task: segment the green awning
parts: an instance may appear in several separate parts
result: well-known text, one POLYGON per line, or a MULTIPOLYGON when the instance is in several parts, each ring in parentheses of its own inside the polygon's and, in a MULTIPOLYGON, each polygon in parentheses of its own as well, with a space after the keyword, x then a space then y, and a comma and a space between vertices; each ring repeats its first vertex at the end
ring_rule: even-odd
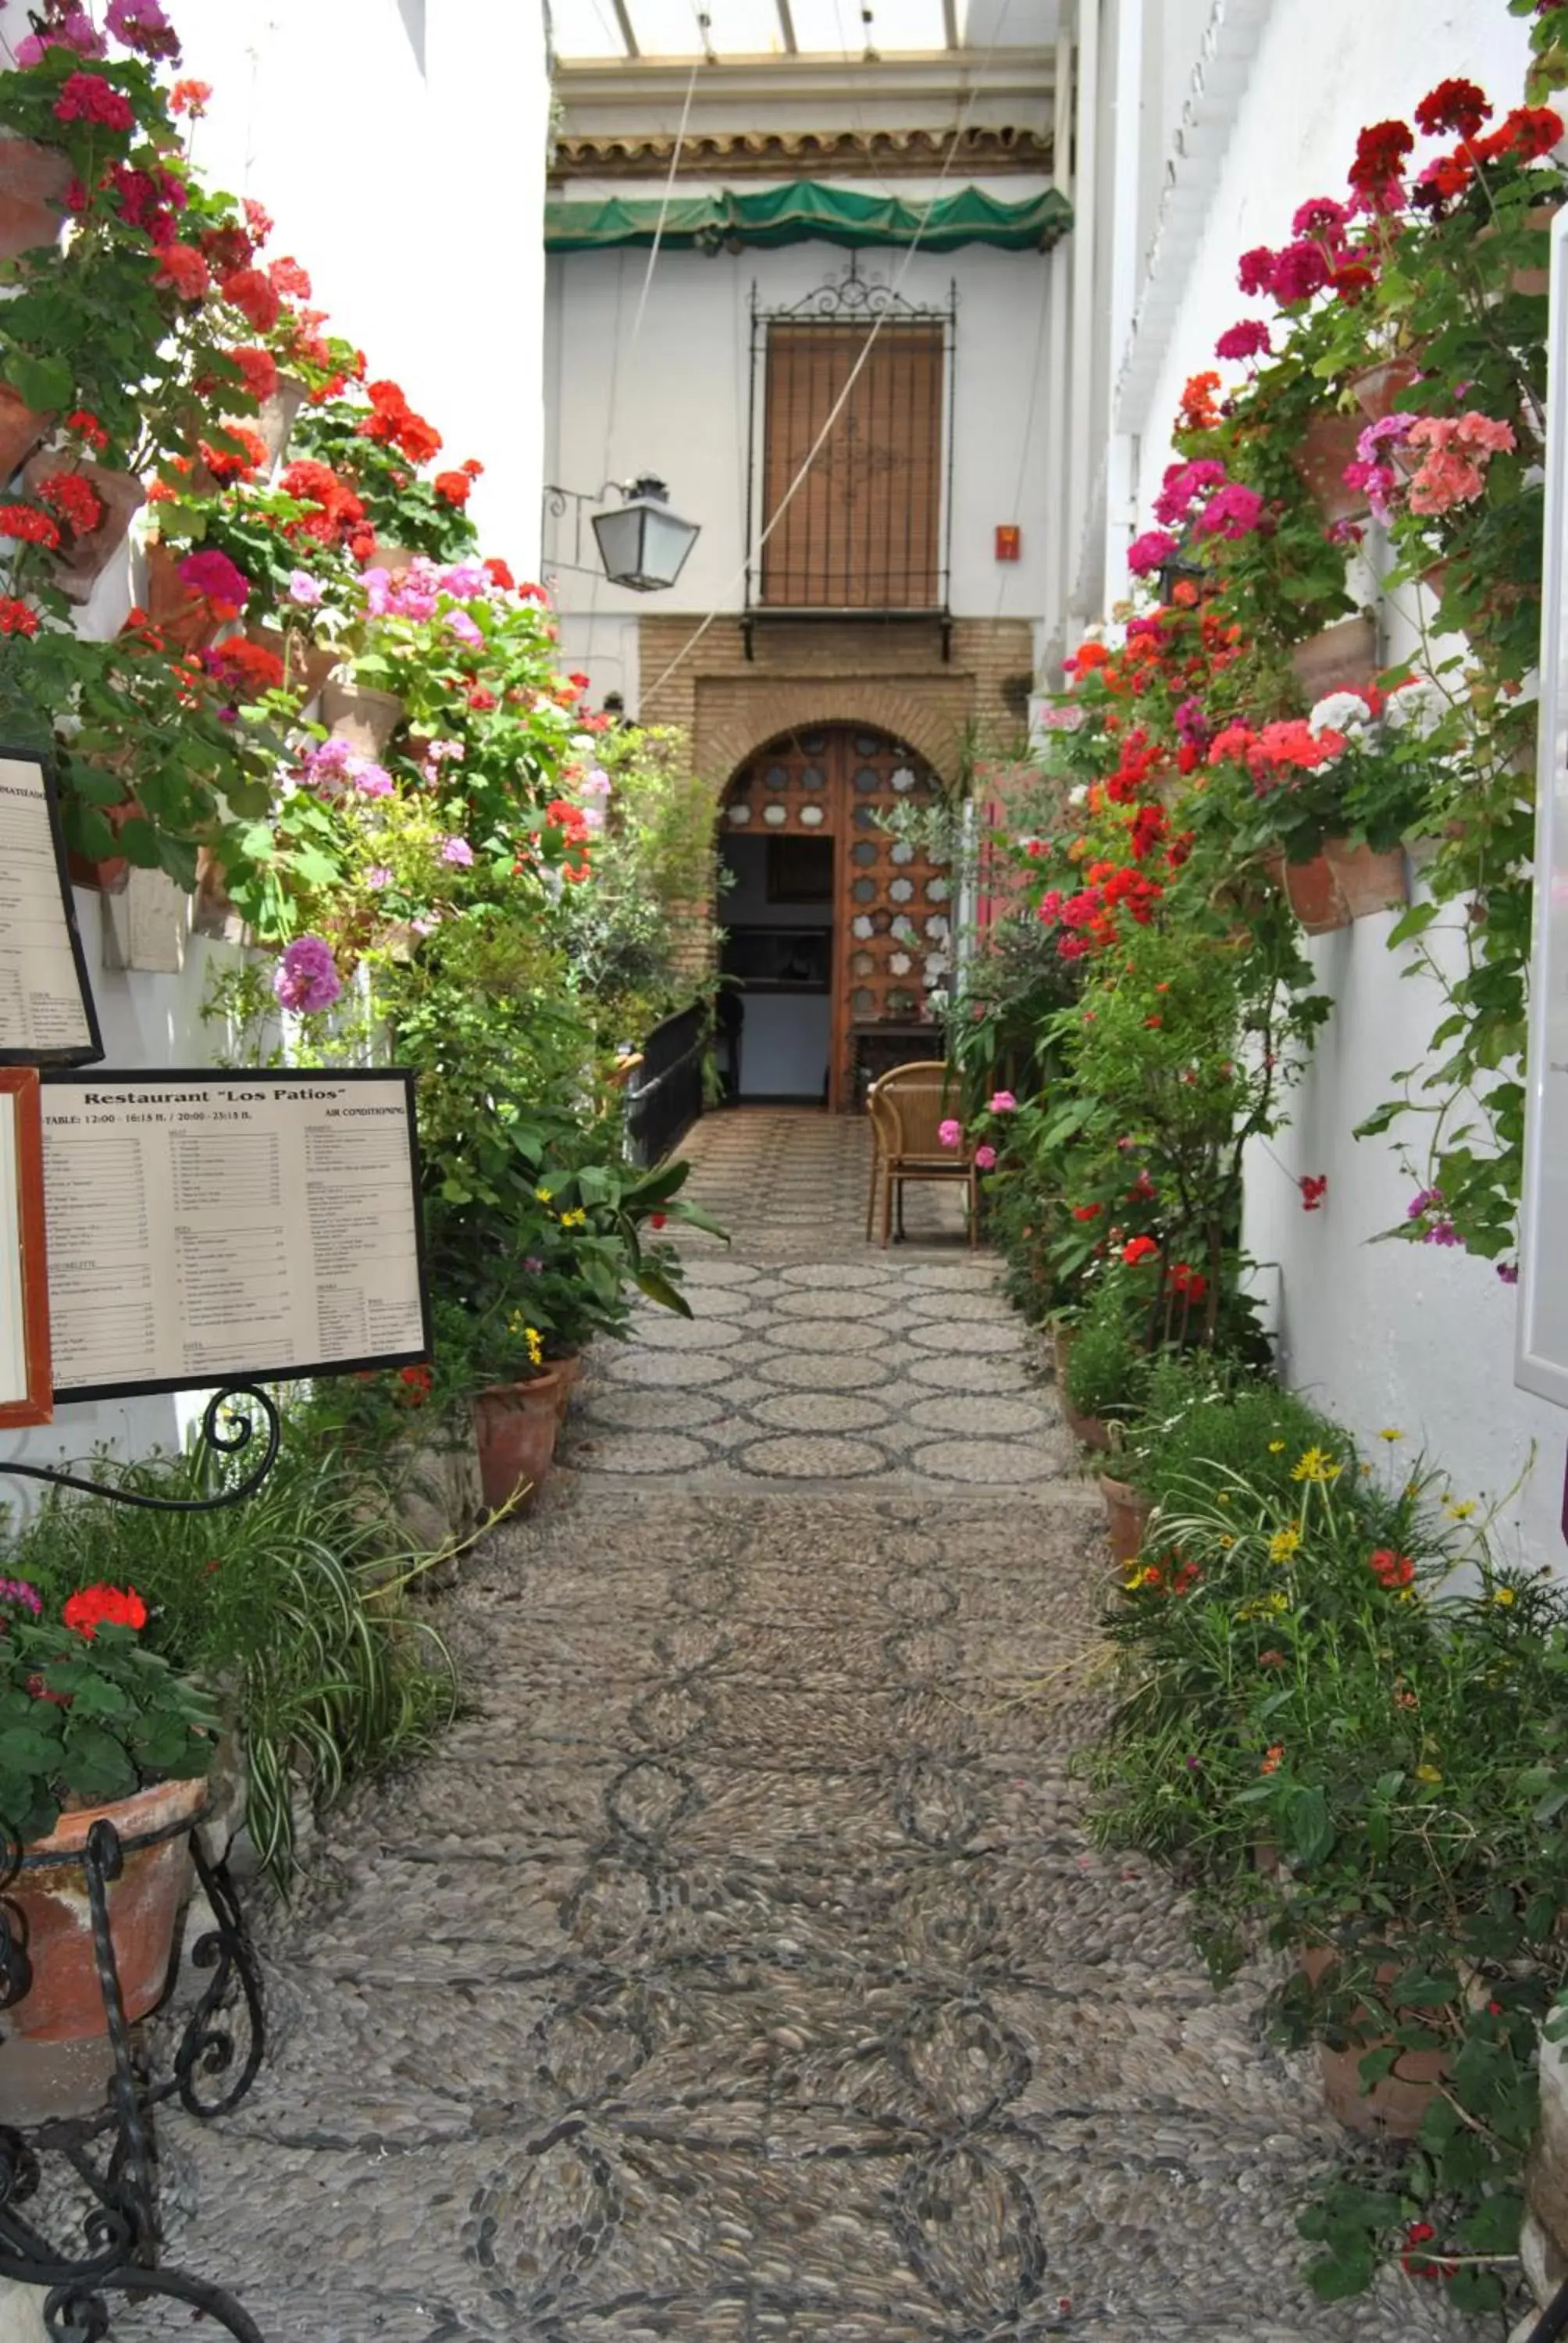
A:
POLYGON ((653 244, 663 212, 662 248, 708 251, 822 242, 846 246, 908 246, 919 236, 920 249, 942 253, 973 242, 1012 251, 1047 251, 1072 224, 1071 206, 1057 190, 1009 204, 970 186, 926 204, 870 196, 805 181, 756 192, 720 191, 673 199, 666 208, 654 199, 559 200, 546 204, 546 250, 554 254, 653 244))

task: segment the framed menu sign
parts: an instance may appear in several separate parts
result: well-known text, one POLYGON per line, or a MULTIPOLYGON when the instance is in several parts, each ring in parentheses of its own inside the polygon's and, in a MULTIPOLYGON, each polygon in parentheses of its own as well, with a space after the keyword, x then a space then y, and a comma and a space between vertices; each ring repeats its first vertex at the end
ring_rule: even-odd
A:
POLYGON ((43 1082, 44 1181, 49 1263, 54 1385, 56 1400, 75 1400, 402 1365, 428 1357, 430 1342, 412 1075, 399 1071, 223 1072, 205 1070, 47 1075, 43 1082))
POLYGON ((0 1429, 48 1423, 52 1415, 39 1078, 33 1070, 0 1070, 0 1429))
POLYGON ((74 909, 53 774, 47 759, 36 751, 0 747, 0 1064, 79 1065, 101 1060, 104 1051, 74 909))

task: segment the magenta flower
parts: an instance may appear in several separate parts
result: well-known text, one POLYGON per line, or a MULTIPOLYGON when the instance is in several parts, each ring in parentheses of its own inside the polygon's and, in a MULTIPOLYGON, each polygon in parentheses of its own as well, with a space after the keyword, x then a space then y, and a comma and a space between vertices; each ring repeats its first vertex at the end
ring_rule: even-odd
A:
POLYGON ((1517 1285, 1520 1275, 1519 1266, 1515 1263, 1499 1262, 1496 1266, 1496 1273, 1501 1282, 1508 1285, 1517 1285))
POLYGON ((17 68, 30 67, 41 63, 48 46, 66 47, 87 58, 97 59, 106 55, 106 45, 83 8, 73 8, 58 22, 49 26, 43 35, 30 34, 18 43, 13 55, 17 68))
POLYGON ((1233 541, 1255 532, 1261 525, 1264 510, 1262 498, 1257 491, 1232 480, 1218 490, 1192 523, 1194 534, 1201 537, 1221 536, 1233 541))
POLYGON ((446 622, 448 632, 460 641, 471 648, 483 648, 484 637, 477 623, 467 611, 458 609, 447 612, 446 622))
POLYGON ((1252 298, 1272 292, 1275 255, 1270 247, 1259 246, 1251 249, 1241 257, 1238 268, 1238 281, 1241 292, 1252 298))
POLYGON ((290 943, 282 953, 273 981, 274 994, 284 1008, 309 1014, 327 1009, 341 996, 342 985, 330 946, 320 936, 306 935, 290 943))
POLYGON ((483 563, 475 558, 451 565, 441 572, 437 582, 441 590, 459 599, 471 600, 488 596, 492 583, 483 563))
POLYGON ((1298 208, 1292 220, 1292 234, 1298 237, 1319 236, 1333 244, 1342 242, 1351 216, 1347 208, 1330 197, 1319 196, 1308 200, 1298 208))
POLYGON ((995 1092, 989 1102, 989 1111, 995 1113, 1009 1113, 1016 1111, 1018 1102, 1014 1094, 1009 1091, 1002 1090, 995 1092))
POLYGON ((384 866, 373 866, 366 872, 366 884, 377 891, 393 883, 394 874, 390 868, 384 866))
POLYGON ((1328 284, 1332 272, 1328 259, 1318 243, 1302 241, 1286 247, 1276 256, 1270 289, 1282 307, 1307 301, 1328 284))
POLYGON ((250 594, 250 581, 230 558, 216 548, 206 548, 190 553, 178 564, 178 578, 189 590, 208 599, 228 605, 238 610, 245 608, 250 594))
POLYGON ((37 1590, 30 1583, 18 1579, 0 1578, 0 1608, 10 1607, 26 1609, 35 1617, 41 1616, 42 1602, 37 1590))
POLYGON ((1223 360, 1241 360, 1271 353, 1271 346, 1268 326, 1261 320, 1242 320, 1222 333, 1215 343, 1215 354, 1223 360))
POLYGON ((960 1145, 962 1136, 962 1126, 959 1121, 950 1118, 940 1123, 938 1135, 940 1143, 944 1148, 955 1149, 960 1145))
POLYGON ((324 598, 324 588, 318 580, 303 569, 296 569, 289 578, 287 591, 290 600, 301 608, 314 608, 319 606, 324 598))
POLYGON ((1128 568, 1135 575, 1143 576, 1156 572, 1175 558, 1179 548, 1177 538, 1167 530, 1158 529, 1146 532, 1135 539, 1129 548, 1127 557, 1128 568))
POLYGON ((994 1147, 983 1143, 975 1150, 973 1159, 975 1165, 982 1171, 989 1171, 994 1166, 997 1160, 997 1152, 994 1147))
POLYGON ((387 797, 393 793, 394 784, 391 777, 382 767, 371 761, 356 759, 349 769, 349 777, 356 790, 362 796, 376 799, 387 797))
POLYGON ((465 869, 472 866, 475 859, 472 847, 464 838, 450 835, 443 840, 440 850, 440 859, 446 864, 465 869))
POLYGON ((1154 518, 1164 526, 1175 526, 1187 518, 1195 498, 1201 493, 1222 487, 1228 478, 1223 463, 1211 458, 1170 466, 1163 474, 1161 490, 1153 506, 1154 518))

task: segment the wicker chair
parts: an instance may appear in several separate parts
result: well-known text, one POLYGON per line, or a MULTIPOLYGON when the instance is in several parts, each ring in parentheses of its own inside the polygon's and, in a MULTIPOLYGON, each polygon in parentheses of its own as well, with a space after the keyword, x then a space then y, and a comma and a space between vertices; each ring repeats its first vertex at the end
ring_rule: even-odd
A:
POLYGON ((869 1088, 866 1100, 873 1133, 873 1153, 867 1217, 867 1241, 870 1240, 880 1200, 882 1246, 887 1248, 892 1233, 896 1202, 900 1237, 902 1233, 902 1191, 910 1181, 961 1182, 967 1186, 970 1247, 979 1242, 979 1177, 969 1146, 944 1147, 940 1137, 940 1124, 953 1118, 953 1075, 944 1061, 917 1061, 894 1069, 869 1088))

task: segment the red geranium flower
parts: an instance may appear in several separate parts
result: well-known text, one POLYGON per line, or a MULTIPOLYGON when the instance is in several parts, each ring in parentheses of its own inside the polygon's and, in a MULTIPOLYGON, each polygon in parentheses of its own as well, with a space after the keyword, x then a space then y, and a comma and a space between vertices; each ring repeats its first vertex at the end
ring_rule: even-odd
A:
POLYGON ((38 544, 50 551, 57 548, 62 538, 58 524, 46 513, 24 504, 9 503, 0 506, 0 536, 23 542, 38 544))
POLYGON ((0 635, 18 634, 30 637, 36 634, 39 623, 38 615, 25 601, 14 597, 0 597, 0 635))
POLYGON ((196 79, 184 79, 176 82, 170 95, 171 110, 176 116, 189 115, 193 120, 202 118, 213 94, 212 85, 196 79))
POLYGON ((1348 176, 1352 185, 1363 192, 1380 190, 1401 176, 1405 162, 1414 146, 1413 135, 1407 125, 1399 120, 1387 120, 1362 129, 1358 139, 1355 156, 1348 176))
POLYGON ((282 307, 278 295, 266 276, 257 268, 246 266, 235 270, 221 280, 220 288, 223 297, 245 316, 255 330, 260 333, 268 332, 276 325, 282 307))
POLYGON ((1494 112, 1483 91, 1473 82, 1461 78, 1444 79, 1419 103, 1414 111, 1414 122, 1425 134, 1438 136, 1450 133, 1472 138, 1494 112))
POLYGON ((448 470, 437 473, 432 483, 437 495, 458 509, 466 505, 471 490, 471 478, 465 470, 448 470))
POLYGON ((1161 1248, 1154 1240, 1146 1236, 1137 1236, 1129 1241, 1123 1249, 1121 1258, 1127 1265, 1135 1266, 1158 1256, 1161 1248))
POLYGON ((62 1617, 65 1624, 92 1641, 98 1625, 106 1624, 122 1624, 137 1631, 146 1625, 147 1615, 146 1604, 134 1588, 120 1590, 102 1583, 74 1594, 63 1606, 62 1617))
POLYGON ((246 389, 260 404, 272 397, 276 392, 278 381, 277 366, 270 352, 258 346, 243 346, 233 348, 229 354, 244 376, 246 389))
POLYGON ((201 252, 190 246, 176 243, 161 253, 157 282, 170 284, 182 299, 194 301, 203 298, 210 288, 211 277, 207 262, 201 252))
POLYGON ((101 454, 108 445, 109 433, 94 415, 85 409, 74 411, 66 417, 65 427, 68 432, 80 439, 96 453, 101 454))
POLYGON ((99 525, 104 512, 102 501, 87 480, 76 472, 63 471, 43 478, 37 488, 38 498, 78 537, 89 536, 99 525))
POLYGON ((1073 1208, 1072 1216, 1074 1220, 1082 1222, 1091 1222, 1100 1216, 1104 1208, 1099 1203, 1091 1203, 1073 1208))
POLYGON ((1321 1208, 1326 1194, 1328 1181, 1326 1175, 1305 1175, 1298 1181, 1303 1211, 1312 1212, 1321 1208))

